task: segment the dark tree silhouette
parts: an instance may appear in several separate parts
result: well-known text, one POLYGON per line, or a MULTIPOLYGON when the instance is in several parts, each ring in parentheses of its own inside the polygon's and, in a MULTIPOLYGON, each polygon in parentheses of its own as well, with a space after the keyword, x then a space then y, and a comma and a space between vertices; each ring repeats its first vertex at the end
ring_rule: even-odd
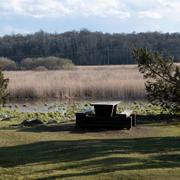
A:
POLYGON ((13 35, 7 35, 0 38, 0 57, 6 57, 16 61, 18 63, 24 59, 28 58, 47 57, 52 56, 70 59, 77 65, 95 65, 118 64, 131 64, 135 63, 135 62, 132 56, 132 51, 133 47, 143 48, 147 48, 153 51, 157 51, 165 55, 166 57, 170 55, 173 56, 176 62, 180 62, 180 33, 165 33, 165 34, 157 32, 137 33, 126 34, 122 33, 111 34, 107 33, 97 32, 91 32, 85 29, 84 29, 80 31, 72 31, 59 34, 53 33, 55 34, 46 33, 42 31, 33 34, 23 35, 19 34, 13 35))

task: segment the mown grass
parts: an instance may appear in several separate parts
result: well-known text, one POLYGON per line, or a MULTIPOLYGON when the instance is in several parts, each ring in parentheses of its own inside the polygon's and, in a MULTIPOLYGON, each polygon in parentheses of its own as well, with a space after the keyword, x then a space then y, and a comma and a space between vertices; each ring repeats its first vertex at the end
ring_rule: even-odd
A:
MULTIPOLYGON (((150 115, 150 110, 146 111, 151 105, 142 103, 136 103, 128 104, 128 106, 136 107, 136 111, 139 111, 138 122, 138 126, 129 131, 125 130, 107 131, 106 130, 96 131, 79 130, 75 129, 74 123, 70 118, 63 124, 60 119, 57 125, 47 125, 30 128, 23 127, 19 125, 23 118, 27 118, 27 112, 22 117, 22 113, 16 111, 17 117, 7 121, 0 121, 0 179, 83 179, 134 179, 180 179, 180 120, 178 116, 174 119, 170 119, 166 116, 160 114, 159 107, 152 107, 151 111, 155 112, 154 116, 150 115)), ((5 109, 1 111, 1 115, 4 113, 15 114, 10 110, 5 109)), ((119 111, 123 108, 120 105, 119 111)), ((71 108, 78 105, 72 105, 71 108)), ((123 106, 127 106, 125 103, 123 106)))

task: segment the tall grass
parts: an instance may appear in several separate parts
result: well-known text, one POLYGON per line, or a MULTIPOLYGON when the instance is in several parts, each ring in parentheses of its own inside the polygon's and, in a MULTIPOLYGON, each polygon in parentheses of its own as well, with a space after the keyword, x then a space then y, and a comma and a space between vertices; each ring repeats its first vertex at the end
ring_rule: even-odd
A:
POLYGON ((144 81, 141 75, 138 71, 136 66, 132 65, 127 66, 89 66, 83 67, 79 66, 76 70, 46 71, 41 72, 31 71, 23 71, 9 72, 5 72, 6 77, 10 78, 9 90, 11 98, 38 98, 45 99, 49 98, 68 99, 74 99, 72 98, 83 99, 89 98, 98 99, 125 99, 140 98, 144 98, 145 94, 144 85, 144 81))

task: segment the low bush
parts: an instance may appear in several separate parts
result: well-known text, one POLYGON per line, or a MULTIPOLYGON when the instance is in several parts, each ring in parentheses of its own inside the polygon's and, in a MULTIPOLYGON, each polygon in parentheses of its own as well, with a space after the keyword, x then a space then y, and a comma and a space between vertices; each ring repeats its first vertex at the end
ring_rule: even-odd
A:
POLYGON ((34 69, 36 71, 45 71, 49 70, 45 67, 43 66, 39 66, 34 69))
POLYGON ((51 70, 69 69, 73 69, 75 67, 71 60, 67 59, 65 59, 57 57, 41 57, 37 58, 28 58, 24 59, 21 63, 21 69, 26 70, 38 70, 40 67, 40 71, 41 70, 43 66, 43 71, 46 67, 46 69, 51 70))
POLYGON ((16 63, 12 60, 4 57, 0 57, 0 65, 2 70, 17 70, 17 67, 16 63))
POLYGON ((7 91, 8 83, 9 83, 9 79, 5 78, 3 72, 1 70, 1 66, 0 68, 0 105, 4 105, 6 102, 7 98, 9 94, 7 91))

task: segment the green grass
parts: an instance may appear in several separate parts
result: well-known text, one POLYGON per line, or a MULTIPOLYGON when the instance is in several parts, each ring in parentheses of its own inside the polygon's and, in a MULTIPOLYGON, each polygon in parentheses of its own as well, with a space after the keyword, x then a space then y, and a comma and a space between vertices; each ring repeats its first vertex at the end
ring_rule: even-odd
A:
POLYGON ((139 117, 138 126, 129 131, 125 130, 105 131, 94 131, 76 130, 74 126, 74 122, 68 120, 68 123, 60 123, 56 125, 47 125, 31 128, 21 127, 18 124, 29 115, 5 109, 1 111, 1 115, 5 113, 16 117, 8 121, 4 121, 0 122, 0 179, 64 179, 114 179, 153 179, 180 179, 180 120, 178 116, 175 121, 161 121, 167 119, 161 119, 161 115, 151 116, 145 116, 142 112, 139 117))

